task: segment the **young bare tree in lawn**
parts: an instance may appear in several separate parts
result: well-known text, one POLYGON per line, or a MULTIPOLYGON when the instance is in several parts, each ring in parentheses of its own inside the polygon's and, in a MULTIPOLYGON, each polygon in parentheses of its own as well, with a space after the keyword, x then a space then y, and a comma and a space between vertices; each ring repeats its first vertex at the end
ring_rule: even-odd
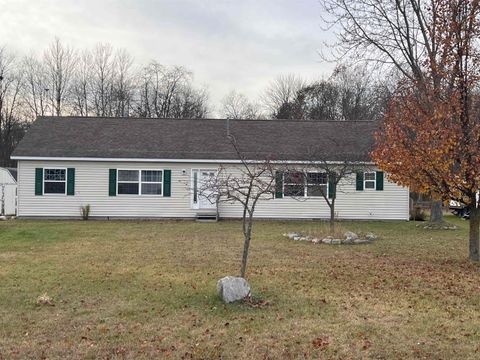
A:
MULTIPOLYGON (((326 44, 328 48, 332 50, 333 60, 337 61, 349 58, 356 62, 362 60, 381 66, 386 70, 390 69, 399 73, 404 78, 416 83, 420 89, 426 90, 430 85, 437 89, 440 85, 443 71, 441 53, 438 34, 442 24, 438 22, 438 15, 442 8, 450 0, 397 0, 393 1, 377 0, 320 0, 324 13, 324 21, 328 28, 333 28, 337 33, 337 40, 332 44, 326 44)), ((442 203, 438 198, 442 195, 432 193, 433 198, 438 199, 432 202, 431 222, 435 224, 443 224, 442 203)), ((476 1, 459 0, 465 3, 476 3, 476 1)))
POLYGON ((198 194, 213 203, 227 202, 228 203, 239 203, 242 207, 242 230, 244 238, 244 242, 240 275, 243 279, 245 277, 254 221, 254 213, 259 200, 268 200, 273 199, 275 194, 276 175, 280 166, 269 159, 257 160, 252 160, 246 159, 237 144, 233 135, 229 135, 229 139, 238 157, 241 161, 241 165, 234 167, 230 167, 220 166, 215 176, 205 181, 198 189, 198 194))
MULTIPOLYGON (((352 185, 358 186, 360 181, 363 189, 363 179, 364 173, 374 171, 373 165, 366 161, 365 157, 357 153, 334 153, 318 148, 308 150, 307 160, 300 165, 293 165, 284 175, 284 183, 291 187, 293 191, 290 195, 300 201, 307 200, 310 198, 319 197, 323 198, 330 210, 330 220, 329 218, 330 232, 333 234, 335 230, 335 222, 336 212, 335 207, 338 193, 349 193, 344 189, 352 185)), ((380 172, 376 172, 376 178, 384 175, 380 172)))

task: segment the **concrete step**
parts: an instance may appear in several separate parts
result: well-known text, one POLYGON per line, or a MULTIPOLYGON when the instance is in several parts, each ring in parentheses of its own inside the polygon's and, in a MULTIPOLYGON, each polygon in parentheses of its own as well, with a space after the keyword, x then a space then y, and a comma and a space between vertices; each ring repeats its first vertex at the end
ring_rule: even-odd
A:
POLYGON ((212 212, 210 213, 197 213, 196 216, 196 221, 203 222, 216 222, 218 221, 218 217, 216 212, 212 212))

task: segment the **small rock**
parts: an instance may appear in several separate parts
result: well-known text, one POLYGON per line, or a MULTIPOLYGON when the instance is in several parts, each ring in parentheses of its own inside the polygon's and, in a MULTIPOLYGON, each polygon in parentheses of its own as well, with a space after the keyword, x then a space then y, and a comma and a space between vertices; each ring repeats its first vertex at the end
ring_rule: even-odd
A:
POLYGON ((342 244, 352 244, 354 240, 352 239, 346 239, 342 241, 342 244))
POLYGON ((290 232, 286 234, 287 237, 291 239, 294 239, 295 237, 299 237, 299 234, 292 232, 290 232))
POLYGON ((322 241, 322 243, 327 244, 331 244, 332 240, 333 239, 326 237, 328 238, 324 238, 322 241))
POLYGON ((317 238, 313 238, 311 241, 312 243, 317 244, 321 243, 323 241, 317 238))
POLYGON ((292 240, 297 241, 301 239, 299 236, 296 236, 292 238, 294 239, 292 240))
POLYGON ((348 231, 344 233, 344 236, 346 240, 354 240, 358 239, 358 235, 350 231, 348 231))
POLYGON ((332 245, 338 245, 342 244, 342 240, 338 239, 332 239, 331 242, 332 245))
POLYGON ((5 216, 0 216, 0 221, 8 220, 7 219, 7 217, 5 216))
POLYGON ((247 281, 241 277, 227 276, 217 281, 217 293, 222 299, 225 303, 230 303, 236 301, 241 300, 250 295, 250 287, 247 281))
POLYGON ((308 238, 303 236, 298 239, 301 241, 308 241, 308 238))
POLYGON ((372 240, 376 240, 378 237, 378 236, 370 232, 365 235, 365 239, 372 241, 372 240))

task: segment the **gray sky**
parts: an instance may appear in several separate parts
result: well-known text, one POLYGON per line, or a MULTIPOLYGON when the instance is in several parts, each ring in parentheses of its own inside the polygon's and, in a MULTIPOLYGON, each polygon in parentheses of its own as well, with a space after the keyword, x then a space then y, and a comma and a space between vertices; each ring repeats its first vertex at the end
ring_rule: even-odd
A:
POLYGON ((40 52, 57 36, 66 44, 79 48, 92 47, 99 42, 109 42, 116 48, 126 48, 140 64, 154 58, 162 64, 182 65, 193 71, 195 84, 207 86, 213 105, 218 107, 221 98, 233 89, 243 93, 254 100, 274 77, 280 74, 295 73, 307 78, 316 79, 331 72, 333 65, 321 61, 318 51, 324 42, 333 36, 321 30, 320 7, 318 0, 63 0, 0 0, 0 44, 4 44, 21 54, 31 51, 40 52))

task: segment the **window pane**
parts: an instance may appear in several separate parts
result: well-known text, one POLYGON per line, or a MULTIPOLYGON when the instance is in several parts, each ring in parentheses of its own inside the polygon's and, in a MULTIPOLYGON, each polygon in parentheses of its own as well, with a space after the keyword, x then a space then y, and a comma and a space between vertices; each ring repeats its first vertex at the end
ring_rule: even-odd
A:
POLYGON ((152 170, 142 170, 142 182, 162 182, 162 171, 152 170))
POLYGON ((308 173, 307 176, 307 182, 310 184, 327 184, 327 181, 328 177, 326 173, 308 173))
POLYGON ((287 184, 304 184, 304 177, 305 179, 304 173, 300 172, 287 172, 286 174, 285 172, 284 183, 287 184))
POLYGON ((139 181, 138 175, 139 177, 139 172, 136 170, 118 170, 118 181, 139 181))
POLYGON ((327 195, 327 185, 310 185, 308 186, 307 187, 307 195, 310 196, 319 196, 327 195), (323 191, 323 195, 322 194, 323 191))
POLYGON ((142 186, 142 194, 149 195, 161 195, 162 193, 162 184, 150 183, 143 183, 142 186))
POLYGON ((198 189, 198 172, 194 172, 193 175, 193 202, 196 204, 198 200, 197 198, 198 194, 197 195, 198 189))
POLYGON ((47 194, 64 194, 65 192, 65 182, 49 182, 45 181, 44 184, 44 192, 47 194))
POLYGON ((65 181, 65 169, 44 169, 44 180, 63 181, 65 181))
POLYGON ((118 183, 118 193, 121 194, 138 194, 139 186, 139 184, 137 183, 118 183))
POLYGON ((374 189, 375 187, 375 181, 365 181, 365 188, 368 189, 374 189))
POLYGON ((301 185, 285 185, 284 188, 284 195, 287 196, 304 196, 304 186, 303 184, 301 185))
POLYGON ((373 180, 373 182, 376 178, 376 176, 375 172, 369 172, 365 173, 365 180, 373 180))

